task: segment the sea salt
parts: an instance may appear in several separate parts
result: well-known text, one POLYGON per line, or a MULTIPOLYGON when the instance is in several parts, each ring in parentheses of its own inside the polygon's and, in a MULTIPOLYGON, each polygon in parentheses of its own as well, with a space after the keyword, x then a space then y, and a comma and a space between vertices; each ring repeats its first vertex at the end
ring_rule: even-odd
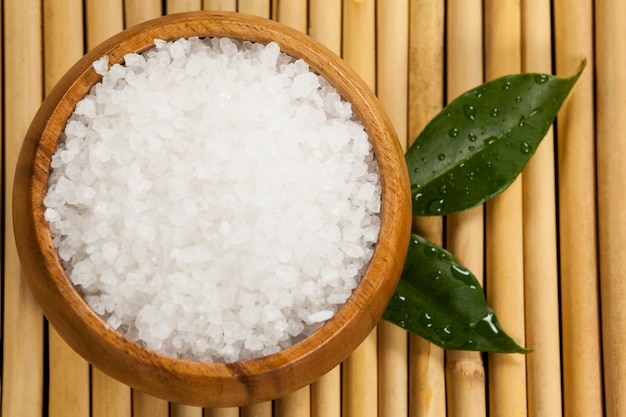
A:
POLYGON ((77 105, 66 126, 53 159, 45 214, 65 270, 92 309, 112 327, 128 338, 165 355, 203 362, 231 362, 271 355, 311 335, 338 311, 355 289, 372 257, 380 226, 381 188, 378 168, 367 134, 350 106, 324 78, 311 71, 307 63, 283 54, 275 43, 261 44, 222 38, 191 38, 168 42, 155 39, 155 47, 141 54, 127 54, 124 65, 109 66, 106 56, 94 63, 94 69, 103 77, 77 105))

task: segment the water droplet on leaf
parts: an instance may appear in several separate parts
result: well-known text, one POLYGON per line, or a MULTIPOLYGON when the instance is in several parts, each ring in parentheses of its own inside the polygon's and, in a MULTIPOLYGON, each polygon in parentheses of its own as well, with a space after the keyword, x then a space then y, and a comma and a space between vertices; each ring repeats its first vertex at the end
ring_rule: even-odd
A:
POLYGON ((424 326, 428 328, 432 327, 432 318, 427 312, 420 317, 420 323, 424 326))
POLYGON ((440 338, 444 341, 448 341, 452 340, 453 336, 449 326, 440 329, 437 329, 436 331, 440 338))
POLYGON ((440 279, 444 271, 438 270, 434 272, 430 274, 429 273, 429 278, 433 280, 437 280, 440 279))
POLYGON ((438 159, 441 161, 443 161, 446 157, 447 156, 443 153, 441 153, 438 155, 438 159))
POLYGON ((474 106, 468 104, 464 106, 464 113, 466 117, 470 120, 475 120, 475 116, 476 110, 474 106))
POLYGON ((476 134, 470 133, 468 134, 468 138, 471 142, 475 142, 477 138, 476 134))
POLYGON ((451 271, 453 275, 454 276, 459 279, 463 280, 467 277, 470 276, 470 271, 460 265, 455 264, 451 266, 451 271))
POLYGON ((543 84, 547 82, 548 80, 548 76, 544 74, 537 74, 534 78, 535 82, 539 84, 543 84))
POLYGON ((531 152, 532 148, 531 145, 526 142, 522 142, 520 145, 520 150, 523 154, 527 154, 531 152))
POLYGON ((493 108, 490 113, 491 116, 493 117, 497 117, 499 113, 499 109, 495 108, 493 108))
POLYGON ((442 213, 444 208, 445 200, 443 199, 437 199, 430 202, 427 207, 427 211, 431 214, 436 215, 442 213))
POLYGON ((458 128, 451 128, 448 133, 450 137, 454 138, 458 136, 459 130, 458 128))
POLYGON ((424 249, 424 254, 427 256, 432 257, 436 255, 437 251, 438 250, 434 247, 430 246, 426 246, 424 249))
POLYGON ((525 125, 526 121, 525 117, 522 115, 521 114, 519 121, 518 120, 518 125, 519 127, 523 127, 525 125))

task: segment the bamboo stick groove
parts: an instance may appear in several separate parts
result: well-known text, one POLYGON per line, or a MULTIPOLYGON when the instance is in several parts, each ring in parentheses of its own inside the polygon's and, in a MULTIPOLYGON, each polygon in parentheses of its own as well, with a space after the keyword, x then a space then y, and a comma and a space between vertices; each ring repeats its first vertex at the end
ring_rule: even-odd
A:
POLYGON ((626 144, 623 137, 626 130, 626 3, 621 0, 445 0, 294 0, 45 0, 4 0, 0 30, 2 166, 4 231, 1 297, 2 345, 1 414, 6 416, 129 417, 436 417, 541 416, 592 417, 626 415, 626 285, 624 281, 626 237, 626 144), (312 384, 280 399, 238 408, 205 409, 168 402, 123 385, 87 363, 72 350, 51 326, 44 340, 46 323, 25 282, 13 239, 12 183, 19 149, 27 129, 42 100, 69 67, 94 46, 119 31, 161 15, 196 10, 234 11, 271 18, 308 34, 342 57, 377 95, 389 116, 405 151, 430 120, 456 96, 486 80, 513 73, 540 72, 570 77, 585 59, 586 68, 550 130, 519 179, 507 191, 480 207, 448 217, 414 218, 414 232, 448 248, 484 285, 488 300, 504 329, 520 344, 534 350, 529 356, 446 351, 389 323, 381 323, 347 360, 312 384))

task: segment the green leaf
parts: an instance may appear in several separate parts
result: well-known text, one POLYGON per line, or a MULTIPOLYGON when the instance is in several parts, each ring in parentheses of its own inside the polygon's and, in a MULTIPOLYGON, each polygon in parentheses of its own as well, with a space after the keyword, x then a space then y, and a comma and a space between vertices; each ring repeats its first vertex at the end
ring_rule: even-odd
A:
POLYGON ((504 353, 527 353, 528 351, 515 343, 502 329, 492 309, 487 305, 482 288, 472 273, 457 262, 451 254, 433 243, 417 235, 412 235, 406 262, 398 287, 384 313, 383 318, 432 342, 445 349, 486 351, 504 353))
POLYGON ((551 126, 560 107, 585 67, 584 61, 577 74, 567 79, 544 74, 526 74, 506 76, 484 84, 465 93, 451 103, 427 125, 406 154, 406 159, 412 187, 414 215, 444 215, 467 209, 480 204, 507 188, 522 170, 551 126))

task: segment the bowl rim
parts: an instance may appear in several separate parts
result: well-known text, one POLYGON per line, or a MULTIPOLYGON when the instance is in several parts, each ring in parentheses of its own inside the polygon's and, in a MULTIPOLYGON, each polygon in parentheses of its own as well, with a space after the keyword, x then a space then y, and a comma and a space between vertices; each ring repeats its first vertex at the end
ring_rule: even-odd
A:
POLYGON ((44 313, 66 341, 89 362, 124 383, 170 401, 210 407, 237 406, 273 399, 313 382, 347 357, 376 325, 398 282, 409 242, 411 218, 409 184, 402 151, 394 129, 373 93, 354 71, 332 52, 305 34, 271 20, 239 13, 201 11, 163 16, 129 28, 106 40, 87 53, 67 72, 43 102, 28 131, 18 161, 14 185, 13 209, 16 243, 26 279, 44 313), (192 37, 227 37, 264 43, 276 42, 284 53, 305 60, 314 71, 324 76, 352 105, 370 137, 381 173, 382 188, 381 229, 372 259, 354 293, 331 319, 309 337, 275 354, 234 363, 205 363, 170 357, 145 348, 114 330, 89 307, 65 272, 52 241, 51 233, 43 216, 51 158, 60 135, 77 102, 101 79, 91 64, 106 54, 110 64, 121 63, 127 53, 144 51, 154 46, 154 39, 170 40, 192 37), (190 380, 198 384, 190 394, 190 380), (166 382, 155 382, 155 378, 171 378, 166 382), (339 338, 348 331, 353 337, 339 338), (63 303, 69 308, 58 308, 63 303))

